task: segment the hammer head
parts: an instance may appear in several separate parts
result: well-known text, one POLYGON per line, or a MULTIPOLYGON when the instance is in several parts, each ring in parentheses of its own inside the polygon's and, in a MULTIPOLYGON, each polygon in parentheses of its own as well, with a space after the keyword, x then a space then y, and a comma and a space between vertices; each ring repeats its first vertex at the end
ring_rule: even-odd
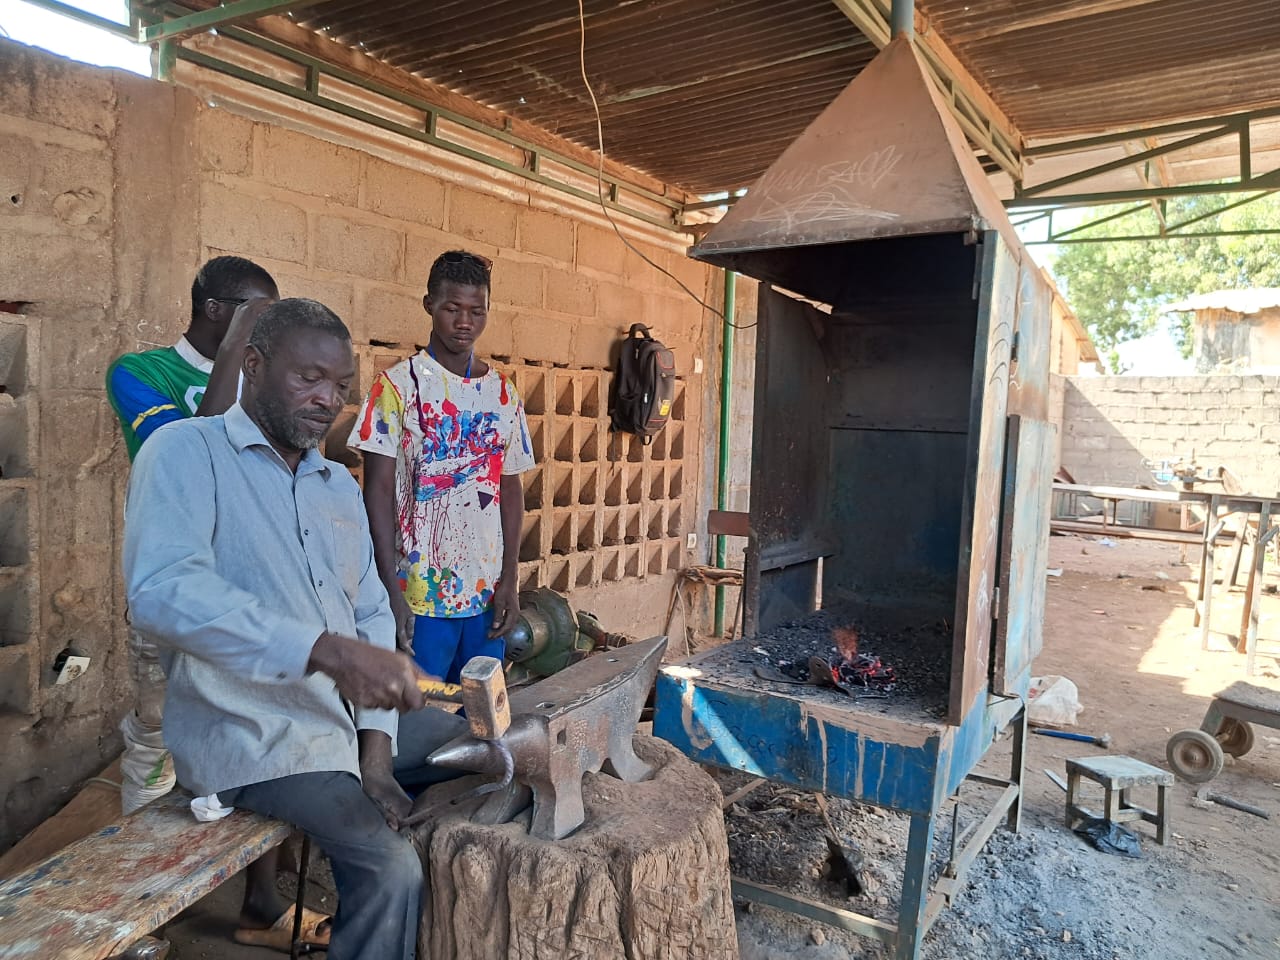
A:
POLYGON ((511 722, 510 709, 501 660, 490 657, 473 657, 464 667, 461 673, 462 700, 472 735, 481 740, 496 741, 506 734, 511 722))
POLYGON ((1109 733, 1105 733, 1098 737, 1095 738, 1097 744, 1105 748, 1110 746, 1112 739, 1109 733))

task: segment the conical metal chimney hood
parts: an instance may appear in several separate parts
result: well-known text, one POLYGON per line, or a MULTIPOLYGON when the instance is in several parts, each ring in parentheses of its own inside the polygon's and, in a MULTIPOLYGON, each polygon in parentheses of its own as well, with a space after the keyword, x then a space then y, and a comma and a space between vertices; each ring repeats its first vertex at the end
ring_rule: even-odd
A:
POLYGON ((839 254, 831 246, 867 240, 953 234, 998 229, 1016 245, 1011 224, 965 138, 939 96, 909 38, 893 40, 813 122, 690 253, 692 257, 829 302, 832 291, 817 276, 839 268, 839 254))

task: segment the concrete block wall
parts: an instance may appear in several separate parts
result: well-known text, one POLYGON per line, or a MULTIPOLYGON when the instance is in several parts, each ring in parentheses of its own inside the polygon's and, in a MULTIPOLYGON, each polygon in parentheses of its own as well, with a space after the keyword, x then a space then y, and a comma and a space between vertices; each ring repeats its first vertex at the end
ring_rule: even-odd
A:
POLYGON ((1191 455, 1204 467, 1226 466, 1239 475, 1248 491, 1262 495, 1280 491, 1280 376, 1210 375, 1166 378, 1134 377, 1067 378, 1064 391, 1061 462, 1077 481, 1084 483, 1155 486, 1153 478, 1142 462, 1191 455))
MULTIPOLYGON (((521 553, 521 586, 549 586, 602 616, 609 630, 646 635, 661 632, 673 572, 703 557, 687 549, 687 536, 698 527, 702 375, 691 372, 708 350, 702 308, 627 246, 604 219, 567 215, 554 198, 515 194, 508 188, 489 194, 422 164, 394 163, 371 153, 219 109, 200 108, 197 117, 201 190, 199 216, 202 257, 234 252, 255 259, 271 270, 285 296, 310 296, 331 306, 351 327, 360 361, 356 401, 376 374, 427 342, 430 326, 421 302, 431 261, 443 251, 463 246, 494 261, 491 313, 477 351, 511 374, 525 400, 538 467, 525 476, 526 515, 521 553), (609 374, 620 338, 639 321, 674 350, 680 378, 671 424, 648 446, 608 431, 609 374)), ((672 237, 665 245, 627 236, 641 251, 705 297, 710 270, 685 258, 672 237)))
POLYGON ((152 318, 163 315, 178 292, 170 268, 175 259, 195 259, 195 239, 183 241, 179 210, 190 190, 181 173, 190 130, 175 108, 175 91, 115 72, 91 69, 0 40, 0 739, 0 846, 6 846, 62 800, 71 784, 100 770, 119 748, 116 727, 126 696, 124 612, 118 570, 120 519, 127 468, 118 428, 105 397, 102 379, 111 357, 155 336, 152 318), (67 645, 93 658, 89 672, 71 684, 54 686, 53 659, 67 645))
MULTIPOLYGON (((351 326, 359 359, 358 402, 375 372, 413 352, 429 336, 421 299, 429 264, 443 250, 465 246, 495 262, 492 313, 479 351, 511 373, 528 402, 539 466, 526 477, 528 509, 520 566, 522 586, 552 585, 617 632, 648 635, 661 632, 676 568, 705 559, 705 537, 690 555, 686 535, 705 529, 703 426, 707 396, 694 362, 711 356, 719 331, 704 324, 703 309, 630 250, 592 209, 518 180, 432 161, 412 145, 390 152, 384 136, 363 150, 355 134, 319 136, 217 107, 176 87, 85 66, 0 40, 0 439, 0 734, 0 850, 56 809, 76 783, 101 769, 119 751, 118 720, 130 704, 119 552, 128 463, 102 383, 109 361, 122 352, 173 343, 186 326, 192 274, 205 258, 224 252, 253 257, 273 272, 284 294, 315 297, 331 306, 351 326), (673 422, 648 448, 607 432, 608 373, 615 345, 633 321, 648 324, 676 353, 680 379, 673 422), (92 657, 90 672, 72 684, 53 686, 52 659, 69 644, 92 657)), ((622 223, 630 241, 704 296, 712 271, 683 257, 686 237, 622 223)))

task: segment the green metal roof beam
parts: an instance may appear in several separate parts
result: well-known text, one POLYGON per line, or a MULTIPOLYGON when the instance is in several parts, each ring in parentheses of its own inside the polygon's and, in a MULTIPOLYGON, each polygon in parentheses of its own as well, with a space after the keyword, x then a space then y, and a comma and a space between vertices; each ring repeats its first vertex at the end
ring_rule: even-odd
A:
POLYGON ((151 24, 139 23, 137 41, 143 43, 152 43, 179 38, 242 20, 295 10, 320 2, 315 0, 236 0, 236 2, 224 3, 206 10, 151 24))

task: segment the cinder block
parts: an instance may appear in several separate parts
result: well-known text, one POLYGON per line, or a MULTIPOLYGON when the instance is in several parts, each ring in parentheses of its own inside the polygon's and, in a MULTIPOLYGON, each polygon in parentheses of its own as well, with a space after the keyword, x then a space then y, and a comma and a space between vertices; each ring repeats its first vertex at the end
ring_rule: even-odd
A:
MULTIPOLYGON (((30 83, 29 116, 34 119, 101 138, 110 138, 117 128, 117 85, 127 94, 129 87, 147 85, 152 81, 98 68, 32 51, 24 51, 28 66, 26 73, 30 83)), ((13 44, 6 46, 6 59, 13 44)))
POLYGON ((549 271, 546 279, 545 302, 547 309, 583 318, 596 316, 595 281, 588 277, 563 271, 549 271))
POLYGON ((612 324, 619 324, 627 327, 636 322, 643 322, 646 301, 644 295, 633 288, 617 283, 602 281, 597 284, 597 310, 599 318, 612 324))
POLYGON ((422 225, 440 228, 444 225, 446 206, 446 189, 443 182, 426 174, 373 157, 368 157, 365 166, 363 204, 365 208, 381 215, 422 225))
POLYGON ((0 300, 29 301, 70 301, 106 303, 111 300, 114 287, 113 258, 108 237, 92 241, 66 236, 33 236, 0 230, 0 300))
POLYGON ((668 252, 667 263, 668 269, 682 282, 701 298, 706 299, 708 278, 713 268, 692 259, 683 254, 675 252, 668 252))
POLYGON ((525 207, 518 212, 518 245, 520 250, 569 263, 573 262, 575 241, 574 220, 556 213, 525 207))
POLYGON ((199 137, 198 154, 201 167, 207 170, 236 175, 250 175, 252 171, 252 155, 255 123, 222 108, 204 108, 198 113, 197 126, 199 137))
POLYGON ((303 274, 272 272, 283 297, 303 297, 319 301, 339 315, 352 331, 353 339, 357 341, 368 340, 361 325, 364 318, 354 313, 354 292, 351 282, 334 279, 321 279, 303 274))
POLYGON ((517 206, 501 199, 457 187, 451 187, 449 193, 448 230, 461 236, 506 248, 515 246, 517 206))
POLYGON ((577 228, 577 241, 576 264, 579 268, 594 270, 621 279, 624 268, 624 263, 629 251, 613 230, 580 223, 577 228))
POLYGON ((509 260, 499 260, 494 266, 491 279, 492 287, 492 298, 494 302, 514 307, 524 307, 539 308, 543 306, 544 269, 540 264, 509 260))
POLYGON ((68 228, 88 227, 100 234, 108 232, 112 224, 111 202, 114 190, 112 158, 105 148, 91 151, 37 142, 18 136, 0 136, 0 224, 12 218, 37 218, 48 221, 57 232, 71 232, 68 228))
POLYGON ((557 363, 569 363, 572 355, 572 341, 573 325, 566 321, 543 316, 522 314, 513 320, 513 359, 519 361, 543 361, 557 363))
POLYGON ((626 333, 627 326, 613 326, 594 324, 578 324, 573 334, 572 363, 576 366, 583 367, 606 368, 610 367, 616 345, 626 333))
POLYGON ((314 234, 314 259, 316 267, 363 278, 394 281, 402 276, 404 249, 404 237, 393 230, 368 224, 358 223, 336 216, 321 216, 316 219, 314 234))
POLYGON ((1260 432, 1260 428, 1251 423, 1226 423, 1222 428, 1222 435, 1225 440, 1244 442, 1257 439, 1260 432))
POLYGON ((92 394, 53 392, 42 396, 40 410, 40 442, 37 474, 50 477, 73 475, 85 464, 95 462, 98 455, 121 443, 118 422, 103 391, 92 394), (66 424, 77 424, 77 430, 66 430, 66 424))
POLYGON ((201 225, 202 239, 207 245, 250 257, 258 256, 301 264, 306 262, 307 216, 299 207, 272 198, 256 195, 207 181, 201 187, 201 225))
POLYGON ((517 315, 512 311, 502 308, 491 308, 483 334, 477 344, 477 351, 484 357, 510 357, 514 355, 514 323, 517 315))
POLYGON ((119 321, 108 315, 103 307, 45 302, 37 305, 33 312, 42 318, 40 326, 42 359, 48 370, 57 372, 56 386, 61 389, 81 389, 97 391, 102 389, 107 368, 120 352, 119 321))
POLYGON ((349 206, 357 204, 361 159, 359 152, 281 127, 263 124, 259 129, 260 175, 266 182, 287 190, 327 198, 349 206))
POLYGON ((1109 440, 1104 436, 1076 436, 1074 443, 1074 449, 1081 450, 1106 450, 1109 446, 1109 440))
POLYGON ((421 297, 404 288, 371 286, 364 289, 357 287, 356 310, 361 319, 360 324, 369 340, 398 344, 406 355, 417 344, 426 344, 430 335, 430 320, 423 307, 421 297))

